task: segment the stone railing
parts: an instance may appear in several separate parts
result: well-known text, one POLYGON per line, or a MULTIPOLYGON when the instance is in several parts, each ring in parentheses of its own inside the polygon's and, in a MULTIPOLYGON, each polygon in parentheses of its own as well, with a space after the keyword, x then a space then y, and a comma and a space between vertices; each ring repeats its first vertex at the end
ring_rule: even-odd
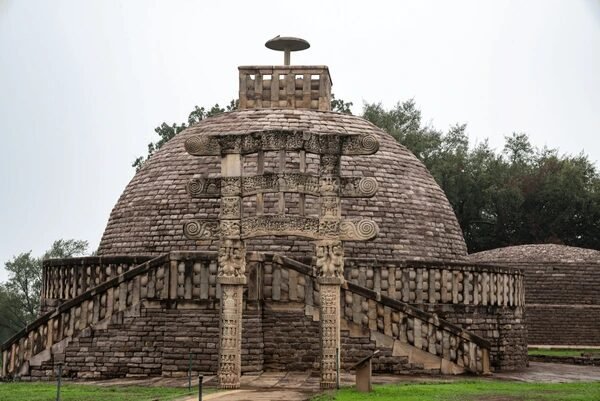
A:
POLYGON ((349 259, 345 259, 345 276, 348 281, 394 299, 411 304, 450 304, 504 306, 521 306, 525 305, 524 294, 523 275, 521 270, 512 268, 464 263, 413 261, 377 261, 373 259, 349 259))
MULTIPOLYGON (((187 302, 198 304, 202 308, 217 309, 220 290, 217 280, 217 258, 214 252, 177 252, 156 257, 126 271, 64 302, 23 329, 2 346, 2 377, 27 376, 33 367, 65 359, 66 346, 77 336, 86 330, 103 327, 122 320, 124 314, 137 311, 142 300, 149 306, 166 303, 187 308, 187 302)), ((348 281, 342 288, 341 298, 342 316, 348 321, 408 346, 413 347, 474 372, 485 372, 489 370, 489 342, 439 318, 435 314, 423 311, 406 303, 348 281)), ((319 286, 315 279, 314 267, 279 255, 265 254, 251 254, 248 258, 247 302, 259 301, 295 304, 316 316, 319 299, 319 286)))
MULTIPOLYGON (((350 282, 346 282, 342 287, 341 301, 342 315, 346 320, 362 326, 366 329, 372 330, 455 364, 459 367, 475 373, 490 372, 489 352, 491 345, 487 340, 439 318, 435 314, 426 312, 403 302, 350 282)), ((318 285, 314 283, 315 276, 313 267, 280 255, 265 255, 264 276, 264 297, 278 301, 303 302, 309 305, 318 305, 318 285)))
POLYGON ((27 326, 2 345, 2 377, 21 375, 27 375, 31 363, 38 364, 56 357, 60 358, 67 343, 85 329, 106 322, 111 322, 111 318, 139 304, 140 300, 171 300, 180 302, 193 299, 216 300, 219 296, 216 281, 217 264, 215 252, 167 253, 128 270, 73 298, 64 302, 53 310, 49 311, 27 326))
POLYGON ((402 344, 406 344, 455 364, 459 367, 474 373, 490 373, 489 351, 492 345, 488 341, 476 335, 437 317, 437 315, 423 311, 400 301, 393 299, 352 283, 346 283, 342 293, 342 305, 344 318, 352 322, 390 337, 402 344))
POLYGON ((42 274, 41 309, 42 314, 67 300, 72 299, 97 286, 128 271, 138 265, 151 259, 151 257, 112 256, 106 257, 85 257, 44 260, 42 274))

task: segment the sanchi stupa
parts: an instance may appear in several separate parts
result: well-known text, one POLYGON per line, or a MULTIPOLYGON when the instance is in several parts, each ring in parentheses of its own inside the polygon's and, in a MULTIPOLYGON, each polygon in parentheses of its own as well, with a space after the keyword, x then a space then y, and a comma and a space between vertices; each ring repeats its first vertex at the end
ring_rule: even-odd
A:
POLYGON ((529 346, 577 346, 581 347, 600 346, 600 251, 556 244, 531 244, 494 249, 469 255, 469 259, 476 263, 489 263, 522 269, 525 277, 525 293, 528 339, 529 346))
POLYGON ((63 362, 65 375, 76 378, 107 378, 131 376, 186 376, 190 354, 193 372, 216 374, 221 388, 239 388, 241 374, 273 370, 315 371, 323 388, 335 386, 338 368, 343 370, 379 349, 373 361, 374 371, 400 373, 484 373, 525 368, 527 361, 524 276, 521 269, 469 260, 462 233, 447 198, 423 164, 391 136, 362 118, 330 111, 332 80, 327 66, 289 65, 289 52, 308 48, 308 42, 293 38, 275 38, 266 46, 286 52, 284 66, 239 66, 239 109, 198 122, 173 138, 154 154, 126 187, 112 211, 96 256, 49 260, 44 263, 40 317, 2 346, 2 377, 37 379, 53 375, 53 365, 63 362))

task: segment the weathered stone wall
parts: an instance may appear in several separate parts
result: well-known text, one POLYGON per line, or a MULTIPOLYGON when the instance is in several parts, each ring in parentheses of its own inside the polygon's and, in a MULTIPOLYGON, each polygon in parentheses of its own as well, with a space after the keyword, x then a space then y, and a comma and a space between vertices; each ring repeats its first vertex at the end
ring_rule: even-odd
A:
POLYGON ((463 305, 421 305, 423 309, 437 314, 442 318, 486 339, 491 342, 491 365, 497 370, 507 371, 523 369, 527 366, 528 358, 527 330, 526 319, 523 307, 507 307, 463 305))
POLYGON ((263 319, 264 337, 264 364, 265 370, 294 370, 298 371, 309 370, 319 370, 319 322, 305 315, 304 306, 299 304, 295 306, 279 307, 272 305, 265 306, 263 319))
MULTIPOLYGON (((298 305, 283 309, 282 305, 271 304, 265 307, 263 320, 264 328, 264 340, 265 370, 279 371, 284 370, 319 370, 319 323, 310 312, 307 316, 305 307, 298 305)), ((341 369, 346 370, 351 369, 357 362, 379 350, 379 354, 373 358, 372 365, 374 371, 381 373, 427 373, 440 374, 440 368, 426 369, 422 364, 414 363, 410 364, 407 356, 394 356, 392 346, 377 343, 373 338, 370 331, 358 328, 343 319, 341 333, 341 369)))
POLYGON ((569 345, 596 346, 600 345, 600 305, 590 307, 586 305, 548 305, 538 304, 525 307, 527 311, 528 331, 528 340, 531 345, 569 345))
MULTIPOLYGON (((484 348, 489 347, 483 338, 475 338, 460 328, 427 313, 363 287, 348 283, 342 288, 341 297, 342 323, 353 333, 350 337, 359 339, 347 342, 354 345, 347 358, 348 362, 355 361, 364 355, 365 350, 373 350, 370 344, 373 340, 382 351, 376 368, 385 371, 392 371, 405 368, 409 370, 418 367, 420 371, 426 370, 439 372, 441 368, 441 358, 452 362, 448 365, 475 372, 484 370, 484 348), (415 366, 399 367, 405 355, 417 355, 408 360, 415 366), (427 366, 420 366, 425 359, 427 366)), ((286 258, 274 256, 271 261, 265 259, 264 268, 264 286, 265 298, 278 305, 279 309, 283 310, 292 302, 304 302, 306 314, 316 320, 319 295, 319 287, 310 276, 314 276, 311 267, 286 258)))
MULTIPOLYGON (((391 136, 361 118, 336 113, 305 110, 253 109, 226 113, 204 120, 176 136, 155 153, 127 186, 113 210, 99 246, 99 255, 138 254, 157 254, 180 250, 217 250, 215 242, 190 240, 184 236, 182 228, 184 221, 191 218, 218 219, 219 209, 218 199, 194 199, 186 191, 186 185, 193 177, 220 175, 220 161, 216 156, 197 158, 187 154, 183 144, 188 138, 197 135, 226 133, 230 134, 269 130, 302 130, 309 133, 327 133, 374 134, 381 145, 375 156, 343 157, 342 164, 343 175, 375 177, 380 187, 372 199, 343 199, 342 204, 343 215, 348 219, 371 218, 380 226, 380 235, 373 242, 346 242, 345 247, 346 256, 388 258, 412 258, 446 260, 457 260, 466 258, 466 248, 460 227, 445 195, 422 163, 391 136)), ((309 240, 289 236, 248 241, 248 250, 264 252, 280 252, 292 257, 313 256, 314 250, 309 240)), ((298 210, 298 197, 290 194, 286 199, 286 208, 298 210)), ((265 196, 265 213, 276 212, 276 208, 270 208, 269 196, 265 196)), ((310 173, 316 161, 309 158, 307 168, 310 173)), ((290 157, 290 163, 298 163, 299 157, 290 157)), ((274 171, 267 164, 264 172, 274 171)))
MULTIPOLYGON (((214 304, 193 302, 171 306, 153 302, 114 316, 113 321, 101 327, 85 330, 65 347, 64 354, 55 354, 56 361, 66 361, 64 373, 67 377, 90 378, 109 378, 141 375, 156 376, 187 376, 191 356, 191 365, 194 376, 199 373, 212 374, 217 371, 218 357, 219 313, 214 304)), ((262 329, 262 317, 259 309, 253 308, 245 311, 243 323, 244 335, 242 345, 242 363, 244 372, 259 372, 263 370, 262 329)), ((52 375, 48 370, 51 364, 45 364, 41 367, 32 369, 32 377, 52 375)))
POLYGON ((371 259, 349 259, 346 264, 345 275, 349 281, 433 313, 490 341, 492 345, 490 354, 492 367, 499 370, 514 370, 524 368, 527 363, 527 330, 524 312, 524 299, 525 295, 522 272, 518 269, 495 266, 484 266, 466 263, 450 263, 415 261, 378 261, 371 259))
POLYGON ((502 248, 470 255, 471 260, 478 263, 491 263, 521 269, 524 275, 526 309, 528 329, 528 343, 534 345, 600 345, 600 275, 600 251, 550 244, 526 245, 502 248))
MULTIPOLYGON (((134 268, 75 298, 66 301, 54 311, 41 317, 24 332, 3 347, 3 359, 7 361, 5 375, 48 375, 48 364, 65 359, 68 373, 84 377, 107 377, 144 374, 183 375, 187 371, 189 351, 201 355, 192 362, 194 371, 213 372, 217 369, 220 285, 216 281, 216 255, 208 253, 175 253, 159 257, 134 268)), ((510 280, 510 269, 487 278, 472 266, 466 272, 457 267, 461 274, 471 274, 469 279, 476 284, 462 289, 463 299, 483 304, 469 305, 448 303, 459 297, 455 290, 442 293, 435 279, 456 276, 451 267, 445 265, 438 277, 439 263, 428 267, 423 262, 413 274, 399 274, 408 281, 409 299, 417 299, 417 289, 439 303, 422 304, 417 308, 370 289, 348 282, 341 288, 342 335, 341 365, 347 368, 376 348, 382 351, 374 362, 375 370, 388 372, 409 371, 454 371, 459 370, 482 371, 490 341, 492 364, 497 369, 510 369, 522 366, 527 355, 523 351, 524 325, 517 306, 510 303, 519 302, 518 277, 510 280), (492 283, 505 283, 488 291, 483 291, 492 283), (427 289, 418 279, 431 278, 427 289)), ((319 353, 319 285, 315 278, 314 267, 277 255, 252 254, 248 259, 248 282, 245 292, 242 355, 243 372, 254 372, 266 369, 314 369, 319 353)), ((383 284, 374 280, 373 287, 383 284)), ((365 269, 357 267, 360 276, 365 269)))

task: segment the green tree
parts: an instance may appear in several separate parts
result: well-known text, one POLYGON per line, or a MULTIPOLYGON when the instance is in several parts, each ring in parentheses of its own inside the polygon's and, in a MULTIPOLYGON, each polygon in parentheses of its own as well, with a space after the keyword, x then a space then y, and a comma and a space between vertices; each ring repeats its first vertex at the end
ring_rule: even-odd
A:
POLYGON ((44 259, 55 258, 63 258, 81 255, 85 254, 88 247, 87 241, 69 239, 65 240, 60 239, 54 242, 48 251, 41 257, 33 257, 31 251, 17 255, 5 263, 5 268, 9 274, 8 281, 0 284, 0 342, 4 341, 36 318, 39 308, 41 284, 42 263, 44 259))
POLYGON ((231 100, 229 104, 224 108, 220 107, 217 103, 209 109, 202 107, 195 106, 193 111, 188 116, 187 124, 186 122, 179 124, 174 123, 170 125, 164 122, 159 126, 154 129, 160 138, 158 141, 149 143, 147 155, 136 158, 132 165, 138 172, 154 152, 161 148, 163 145, 176 135, 188 127, 205 119, 229 111, 237 110, 238 104, 238 100, 231 100))
POLYGON ((497 153, 489 147, 487 141, 474 147, 470 147, 465 124, 456 124, 445 133, 422 124, 420 111, 412 99, 398 104, 387 111, 381 104, 365 104, 363 117, 388 132, 415 154, 427 167, 446 194, 453 208, 464 234, 468 249, 472 252, 504 246, 528 243, 560 243, 569 245, 600 249, 600 175, 594 164, 583 154, 573 157, 568 155, 560 156, 556 150, 538 149, 533 146, 525 133, 516 133, 506 137, 503 151, 497 153))
POLYGON ((331 103, 331 110, 335 112, 352 115, 351 108, 354 104, 351 102, 346 102, 342 99, 336 99, 334 94, 332 94, 331 103))

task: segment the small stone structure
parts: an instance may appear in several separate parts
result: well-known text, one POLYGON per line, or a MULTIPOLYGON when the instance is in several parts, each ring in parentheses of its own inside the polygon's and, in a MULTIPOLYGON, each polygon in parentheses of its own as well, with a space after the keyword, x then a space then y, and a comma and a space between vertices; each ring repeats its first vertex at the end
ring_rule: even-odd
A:
POLYGON ((173 138, 151 157, 126 188, 112 212, 97 256, 44 262, 41 316, 2 346, 3 377, 41 377, 51 375, 54 362, 64 362, 66 375, 84 378, 102 378, 141 375, 181 376, 187 374, 190 353, 194 372, 218 374, 221 388, 237 388, 240 374, 268 370, 320 370, 322 387, 332 387, 336 381, 336 363, 344 370, 379 349, 372 361, 374 371, 397 373, 484 373, 494 370, 520 369, 527 361, 523 276, 519 269, 468 263, 464 239, 448 201, 422 163, 389 135, 361 118, 330 112, 331 80, 327 66, 248 66, 239 68, 240 109, 201 121, 173 138))
POLYGON ((600 251, 554 244, 533 244, 502 248, 471 254, 470 259, 476 263, 488 263, 522 269, 525 276, 526 309, 528 325, 528 342, 533 345, 567 345, 600 346, 600 270, 600 251))

